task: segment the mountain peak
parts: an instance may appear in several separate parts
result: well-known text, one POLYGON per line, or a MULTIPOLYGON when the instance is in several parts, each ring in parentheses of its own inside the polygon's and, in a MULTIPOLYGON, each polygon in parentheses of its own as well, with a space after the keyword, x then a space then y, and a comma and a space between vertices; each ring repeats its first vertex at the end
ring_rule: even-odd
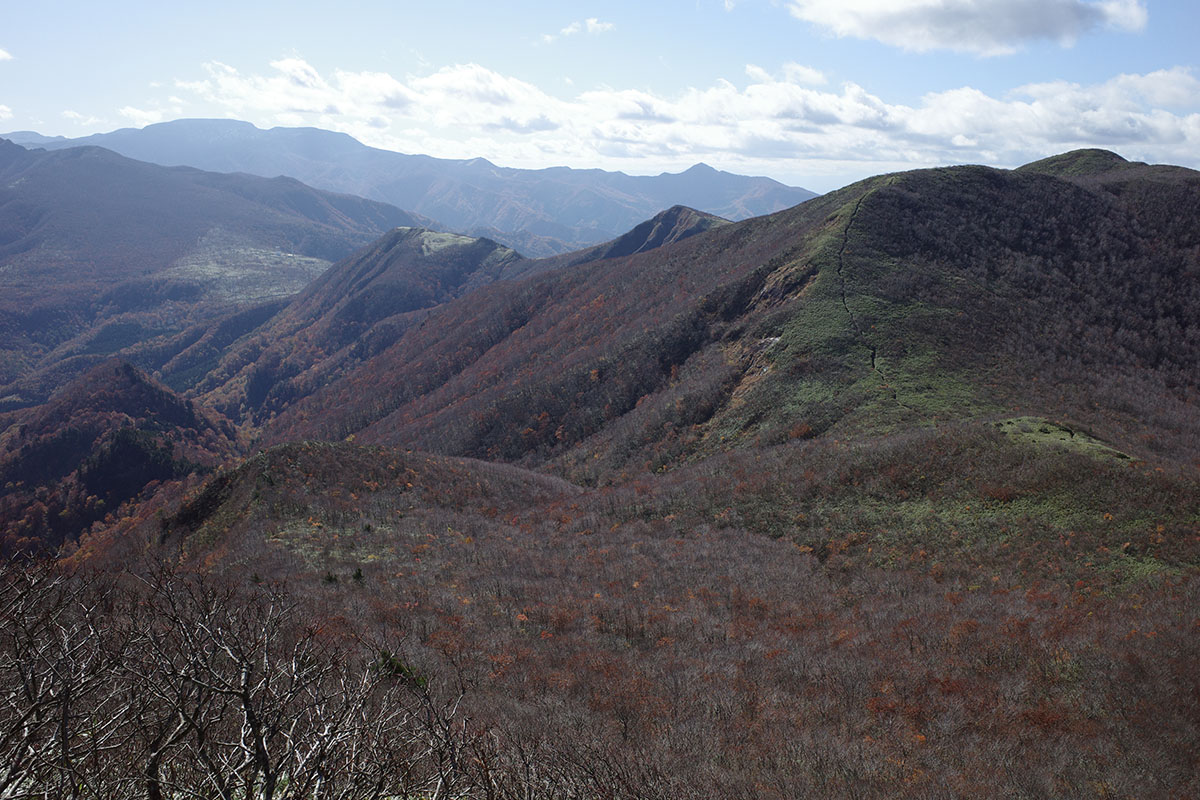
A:
POLYGON ((25 154, 27 148, 10 139, 4 138, 0 138, 0 157, 4 160, 9 160, 17 158, 25 154))
POLYGON ((494 163, 483 157, 476 157, 468 159, 462 160, 461 164, 466 167, 495 168, 496 166, 494 163))
POLYGON ((602 252, 597 254, 599 259, 615 258, 656 249, 728 223, 726 219, 682 205, 677 204, 657 214, 601 248, 602 252))
POLYGON ((1131 162, 1114 152, 1096 148, 1090 148, 1071 151, 1029 163, 1019 168, 1017 171, 1050 175, 1058 177, 1078 177, 1105 173, 1129 165, 1131 162))
POLYGON ((143 129, 176 129, 187 128, 198 129, 203 128, 208 129, 249 131, 250 130, 261 130, 251 122, 226 118, 183 118, 148 125, 143 129))
POLYGON ((56 411, 60 414, 75 414, 82 410, 121 412, 132 414, 152 412, 180 418, 175 422, 195 425, 195 415, 189 404, 129 362, 116 358, 112 358, 97 365, 63 387, 45 408, 56 411))
POLYGON ((651 221, 663 222, 671 221, 704 219, 718 224, 725 223, 729 221, 717 215, 712 214, 681 204, 677 204, 660 212, 652 217, 651 221))

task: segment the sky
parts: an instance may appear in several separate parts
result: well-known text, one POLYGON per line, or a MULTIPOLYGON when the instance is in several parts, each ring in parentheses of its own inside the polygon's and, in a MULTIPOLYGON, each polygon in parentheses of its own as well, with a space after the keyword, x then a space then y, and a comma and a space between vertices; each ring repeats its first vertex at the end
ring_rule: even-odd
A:
POLYGON ((1192 0, 649 0, 602 2, 442 0, 436 3, 377 0, 169 3, 134 0, 44 0, 38 3, 6 3, 0 18, 0 131, 28 130, 72 137, 181 118, 233 117, 262 126, 312 126, 345 132, 374 147, 451 158, 484 157, 502 166, 601 168, 641 175, 680 171, 698 162, 825 192, 872 174, 964 162, 1009 167, 1078 147, 1103 147, 1131 159, 1200 168, 1199 4, 1192 0))

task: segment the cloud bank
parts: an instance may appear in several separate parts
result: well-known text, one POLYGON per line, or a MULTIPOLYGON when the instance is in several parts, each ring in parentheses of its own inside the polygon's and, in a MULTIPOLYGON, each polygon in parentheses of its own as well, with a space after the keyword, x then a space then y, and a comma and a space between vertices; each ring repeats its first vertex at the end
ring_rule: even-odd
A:
POLYGON ((1027 41, 1052 40, 1068 46, 1082 36, 1102 28, 1137 31, 1146 26, 1147 12, 1142 0, 788 0, 788 6, 793 16, 824 28, 838 36, 875 40, 910 51, 950 50, 992 56, 1012 53, 1027 41))
MULTIPOLYGON (((643 172, 680 168, 702 160, 726 168, 812 182, 813 173, 866 175, 895 168, 965 162, 1014 165, 1075 147, 1106 147, 1135 158, 1194 165, 1200 146, 1200 82, 1185 68, 1121 75, 1094 85, 1050 81, 1016 87, 997 97, 968 86, 925 95, 914 105, 892 102, 853 82, 830 87, 827 75, 804 65, 788 64, 773 72, 754 65, 747 66, 743 86, 724 80, 669 97, 637 89, 598 88, 565 99, 477 64, 458 64, 426 75, 398 78, 386 73, 337 71, 325 76, 299 58, 275 60, 269 74, 243 74, 229 65, 211 63, 205 80, 177 83, 180 92, 259 125, 312 125, 346 132, 373 146, 454 158, 483 157, 508 166, 543 167, 552 164, 643 172)), ((159 113, 127 108, 121 112, 134 120, 159 113)))

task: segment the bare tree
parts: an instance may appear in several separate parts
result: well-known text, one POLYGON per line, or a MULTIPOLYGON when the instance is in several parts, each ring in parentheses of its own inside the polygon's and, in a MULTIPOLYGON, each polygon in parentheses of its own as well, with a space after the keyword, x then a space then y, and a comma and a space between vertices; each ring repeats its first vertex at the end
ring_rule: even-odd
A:
POLYGON ((388 651, 325 631, 278 586, 239 591, 203 578, 161 574, 148 581, 149 597, 135 643, 139 656, 128 660, 128 681, 143 688, 136 708, 131 709, 147 800, 161 800, 166 797, 361 800, 419 793, 438 798, 450 797, 458 776, 455 769, 457 701, 439 705, 425 681, 388 651))
POLYGON ((124 643, 107 628, 109 594, 94 581, 62 573, 49 564, 6 562, 0 569, 0 798, 72 798, 113 796, 112 772, 104 766, 123 745, 125 699, 119 686, 111 680, 112 670, 123 658, 124 643))

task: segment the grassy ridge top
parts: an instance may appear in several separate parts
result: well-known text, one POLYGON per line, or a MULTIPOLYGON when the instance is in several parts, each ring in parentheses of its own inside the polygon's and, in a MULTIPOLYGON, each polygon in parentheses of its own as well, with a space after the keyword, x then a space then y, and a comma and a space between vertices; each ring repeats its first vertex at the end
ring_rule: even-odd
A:
POLYGON ((1197 222, 1175 211, 1200 201, 1200 185, 1191 173, 1132 165, 1116 181, 1083 184, 1037 173, 969 167, 919 171, 872 179, 776 215, 729 225, 654 251, 542 274, 521 283, 495 285, 441 306, 344 376, 284 409, 263 431, 265 441, 350 435, 463 455, 552 465, 578 480, 610 480, 736 446, 780 442, 791 436, 846 435, 957 419, 1023 413, 1076 421, 1140 455, 1186 459, 1198 433, 1187 408, 1195 394, 1199 297, 1192 279, 1197 222))

